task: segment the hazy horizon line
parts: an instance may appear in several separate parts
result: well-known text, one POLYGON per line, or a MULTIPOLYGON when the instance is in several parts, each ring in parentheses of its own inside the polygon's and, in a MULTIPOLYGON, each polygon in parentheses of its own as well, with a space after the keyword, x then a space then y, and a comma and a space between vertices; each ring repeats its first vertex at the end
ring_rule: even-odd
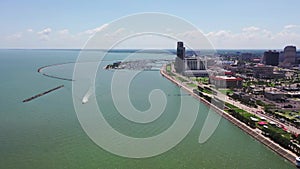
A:
MULTIPOLYGON (((155 48, 144 49, 132 48, 128 48, 110 49, 89 49, 71 48, 0 48, 0 50, 96 50, 100 51, 103 50, 175 50, 176 52, 176 49, 170 49, 166 48, 164 49, 160 48, 154 49, 155 48)), ((217 48, 215 49, 192 49, 194 50, 264 50, 268 51, 270 50, 274 50, 279 51, 284 49, 272 48, 273 49, 267 48, 217 48)), ((190 51, 191 49, 187 49, 187 51, 190 51)))

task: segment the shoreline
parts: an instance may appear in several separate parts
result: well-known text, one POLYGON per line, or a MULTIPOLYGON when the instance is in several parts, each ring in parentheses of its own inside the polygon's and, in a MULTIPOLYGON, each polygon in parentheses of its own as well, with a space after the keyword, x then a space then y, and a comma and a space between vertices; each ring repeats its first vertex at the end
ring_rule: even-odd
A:
POLYGON ((187 92, 192 96, 199 101, 212 108, 213 108, 214 111, 233 124, 238 127, 245 132, 272 150, 276 153, 281 156, 295 165, 296 165, 296 160, 297 156, 293 153, 283 148, 279 145, 268 138, 258 133, 253 129, 224 111, 220 109, 206 100, 202 98, 196 94, 190 89, 166 73, 165 68, 165 64, 160 70, 160 74, 167 79, 187 92))

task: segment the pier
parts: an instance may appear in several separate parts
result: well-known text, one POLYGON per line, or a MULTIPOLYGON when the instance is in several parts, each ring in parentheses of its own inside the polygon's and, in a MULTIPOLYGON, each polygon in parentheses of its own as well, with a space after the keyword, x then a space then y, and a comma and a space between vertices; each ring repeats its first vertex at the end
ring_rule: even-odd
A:
POLYGON ((31 97, 26 99, 22 101, 23 103, 28 102, 32 100, 47 94, 54 91, 64 87, 64 85, 60 85, 60 86, 53 88, 42 93, 40 93, 31 97))

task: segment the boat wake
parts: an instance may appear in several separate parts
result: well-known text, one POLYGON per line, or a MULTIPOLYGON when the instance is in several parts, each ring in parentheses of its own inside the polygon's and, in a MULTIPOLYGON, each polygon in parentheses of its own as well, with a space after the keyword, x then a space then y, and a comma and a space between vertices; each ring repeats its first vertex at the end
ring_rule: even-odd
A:
POLYGON ((90 97, 93 93, 93 88, 92 85, 82 99, 82 104, 84 104, 88 103, 90 97))

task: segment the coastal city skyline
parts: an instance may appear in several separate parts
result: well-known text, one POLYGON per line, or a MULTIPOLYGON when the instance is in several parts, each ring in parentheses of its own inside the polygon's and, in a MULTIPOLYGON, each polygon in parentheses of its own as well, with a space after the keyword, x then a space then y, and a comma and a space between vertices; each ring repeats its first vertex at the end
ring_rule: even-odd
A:
MULTIPOLYGON (((87 3, 81 2, 36 2, 32 1, 22 2, 6 1, 0 2, 1 10, 2 30, 0 34, 0 48, 65 48, 69 49, 78 48, 82 48, 87 40, 96 32, 106 27, 109 23, 122 17, 138 13, 151 12, 165 13, 179 17, 191 23, 201 31, 212 43, 216 49, 282 49, 287 45, 300 46, 300 24, 297 18, 297 6, 299 6, 300 2, 295 0, 273 2, 267 5, 263 2, 257 0, 248 2, 230 1, 209 1, 201 2, 195 1, 185 2, 181 1, 177 2, 129 2, 124 9, 121 4, 125 2, 114 0, 116 1, 87 3)), ((138 41, 131 48, 142 48, 148 46, 138 41)), ((164 45, 160 44, 159 48, 171 49, 175 47, 170 44, 164 45)), ((188 36, 192 37, 194 32, 183 32, 188 36)), ((126 33, 126 30, 120 30, 113 35, 119 33, 126 33)))
POLYGON ((101 1, 17 1, 10 1, 0 1, 0 19, 2 24, 0 34, 0 75, 2 80, 0 84, 0 168, 12 169, 19 168, 30 169, 34 168, 141 169, 178 169, 222 168, 263 169, 289 169, 300 168, 300 25, 298 10, 300 0, 275 1, 271 2, 255 0, 249 1, 220 0, 198 1, 194 0, 184 1, 123 1, 119 0, 101 1))

